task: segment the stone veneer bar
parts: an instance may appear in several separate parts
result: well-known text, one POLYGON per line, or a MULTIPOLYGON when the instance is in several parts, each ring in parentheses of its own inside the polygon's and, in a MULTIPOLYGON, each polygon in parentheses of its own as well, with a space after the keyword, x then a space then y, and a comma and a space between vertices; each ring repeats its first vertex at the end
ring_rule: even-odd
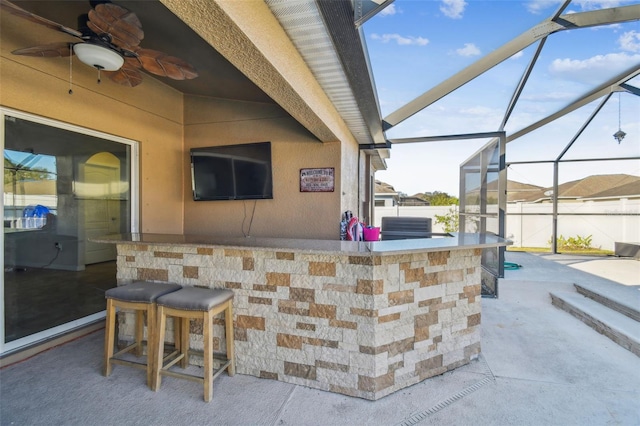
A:
MULTIPOLYGON (((373 400, 470 362, 480 354, 481 295, 480 260, 482 248, 510 244, 506 240, 490 235, 462 234, 447 238, 372 242, 358 242, 252 238, 240 239, 202 236, 148 234, 124 234, 104 237, 93 241, 118 244, 117 277, 119 286, 137 280, 174 282, 182 285, 232 289, 235 293, 234 304, 235 345, 237 372, 373 400)), ((220 317, 214 325, 217 349, 224 350, 224 324, 220 317)), ((191 348, 200 350, 203 345, 200 336, 192 334, 191 348)), ((132 335, 131 322, 124 318, 123 333, 132 335)), ((194 334, 203 326, 194 321, 191 325, 194 334)))

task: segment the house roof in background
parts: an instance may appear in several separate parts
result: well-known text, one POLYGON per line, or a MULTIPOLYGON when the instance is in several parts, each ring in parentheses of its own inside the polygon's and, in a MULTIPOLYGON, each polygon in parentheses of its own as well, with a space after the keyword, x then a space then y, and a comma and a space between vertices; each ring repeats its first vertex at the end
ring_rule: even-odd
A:
POLYGON ((400 199, 399 204, 403 206, 429 206, 430 202, 424 199, 417 194, 418 195, 410 196, 405 196, 407 197, 401 196, 400 199))
POLYGON ((592 196, 593 194, 625 185, 629 183, 635 183, 640 184, 640 177, 623 174, 613 174, 611 175, 593 175, 582 179, 564 183, 558 186, 558 192, 560 196, 567 197, 581 197, 592 196))
POLYGON ((523 183, 511 180, 508 180, 507 185, 507 191, 509 192, 524 191, 536 191, 542 189, 542 187, 536 185, 523 183))
MULTIPOLYGON (((564 199, 618 198, 629 196, 640 197, 640 177, 624 174, 609 174, 605 175, 593 175, 577 180, 565 183, 558 186, 558 197, 564 199)), ((522 201, 525 202, 534 202, 550 200, 553 188, 537 188, 531 184, 529 190, 520 190, 512 191, 512 181, 508 182, 508 202, 522 201)), ((515 182, 519 185, 528 185, 522 184, 515 182)))
MULTIPOLYGON (((528 184, 515 181, 507 180, 507 202, 524 201, 530 201, 539 198, 539 194, 543 192, 544 188, 536 185, 528 184)), ((491 190, 496 190, 495 186, 497 185, 497 181, 490 183, 488 189, 491 190)))
POLYGON ((587 198, 618 198, 627 196, 640 197, 640 178, 638 181, 627 183, 627 184, 608 189, 597 193, 590 196, 587 198))
MULTIPOLYGON (((605 175, 594 175, 559 185, 558 189, 559 197, 563 199, 581 199, 635 197, 640 197, 640 177, 626 174, 607 174, 605 175)), ((553 187, 542 187, 530 184, 509 180, 507 180, 507 202, 539 202, 551 200, 553 187)), ((397 193, 392 185, 376 180, 376 193, 389 192, 397 193)), ((487 188, 488 192, 497 192, 498 181, 488 182, 487 188)), ((415 194, 413 198, 420 198, 420 194, 415 194)), ((480 191, 477 187, 475 191, 480 191)))
POLYGON ((378 181, 376 179, 375 184, 375 193, 378 194, 392 194, 397 195, 398 192, 394 189, 394 187, 384 182, 378 181))

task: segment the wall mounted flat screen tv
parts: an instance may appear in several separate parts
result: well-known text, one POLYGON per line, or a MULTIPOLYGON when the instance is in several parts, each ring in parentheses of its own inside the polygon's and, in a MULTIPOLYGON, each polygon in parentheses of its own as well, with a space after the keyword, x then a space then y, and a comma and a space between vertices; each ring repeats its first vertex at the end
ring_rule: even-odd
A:
POLYGON ((273 199, 272 180, 271 149, 271 142, 259 142, 246 144, 195 148, 190 150, 193 198, 197 201, 210 200, 232 200, 273 199))

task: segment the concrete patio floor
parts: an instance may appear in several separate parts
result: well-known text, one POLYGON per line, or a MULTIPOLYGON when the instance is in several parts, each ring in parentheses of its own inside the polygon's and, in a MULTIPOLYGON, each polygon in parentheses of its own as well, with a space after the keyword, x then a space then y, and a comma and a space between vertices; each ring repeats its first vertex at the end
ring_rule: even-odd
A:
POLYGON ((500 286, 498 299, 482 299, 482 353, 479 359, 464 367, 404 389, 377 401, 368 401, 275 381, 242 375, 231 377, 222 374, 214 383, 214 400, 207 404, 202 401, 202 387, 196 383, 166 377, 159 392, 153 392, 144 385, 144 371, 116 366, 108 379, 101 375, 103 332, 99 331, 0 370, 0 425, 309 425, 478 425, 598 425, 607 424, 640 425, 640 358, 551 304, 549 290, 571 290, 574 281, 605 285, 640 286, 639 261, 611 257, 600 259, 508 252, 505 259, 523 266, 519 269, 506 271, 500 286), (599 266, 586 265, 597 260, 599 266))

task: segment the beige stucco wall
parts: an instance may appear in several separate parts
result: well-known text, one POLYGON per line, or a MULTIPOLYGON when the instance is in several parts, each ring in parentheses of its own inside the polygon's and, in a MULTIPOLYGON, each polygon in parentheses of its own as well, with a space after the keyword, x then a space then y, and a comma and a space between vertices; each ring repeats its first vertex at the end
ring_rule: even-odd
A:
POLYGON ((182 94, 156 80, 145 76, 143 83, 135 88, 129 88, 115 84, 104 75, 101 84, 97 84, 97 72, 73 58, 73 94, 69 96, 69 58, 35 58, 12 55, 11 51, 18 48, 43 44, 44 42, 73 41, 71 38, 2 12, 0 26, 0 105, 36 115, 130 139, 139 142, 140 190, 140 204, 141 232, 156 232, 181 233, 183 224, 182 212, 183 188, 182 124, 183 102, 182 94))
POLYGON ((270 141, 272 146, 273 188, 274 198, 270 200, 226 201, 193 201, 190 179, 185 179, 185 200, 184 205, 185 233, 205 233, 232 236, 242 236, 248 234, 253 236, 300 237, 327 239, 337 239, 339 235, 339 225, 341 206, 341 146, 339 142, 321 143, 277 105, 187 96, 185 100, 185 151, 183 162, 185 176, 190 177, 189 149, 199 147, 270 141), (320 193, 302 193, 299 189, 300 168, 320 168, 335 167, 336 183, 334 192, 320 193))
POLYGON ((366 182, 357 144, 337 114, 330 123, 342 140, 321 142, 278 105, 241 102, 190 96, 186 97, 157 80, 146 75, 142 84, 132 89, 115 84, 104 75, 102 83, 98 85, 96 71, 73 59, 73 94, 69 95, 69 58, 34 58, 12 55, 11 51, 18 48, 74 39, 41 26, 30 24, 5 12, 1 16, 0 69, 0 105, 36 115, 130 139, 139 142, 140 191, 140 231, 170 233, 214 233, 228 235, 243 235, 243 220, 246 216, 244 232, 256 236, 276 236, 338 239, 340 215, 345 210, 360 211, 358 196, 366 182), (193 147, 253 142, 271 141, 274 173, 274 199, 257 201, 250 231, 249 224, 253 210, 253 202, 232 201, 220 202, 193 202, 191 193, 189 149, 193 147), (300 193, 299 188, 300 168, 335 167, 335 191, 331 193, 300 193))

